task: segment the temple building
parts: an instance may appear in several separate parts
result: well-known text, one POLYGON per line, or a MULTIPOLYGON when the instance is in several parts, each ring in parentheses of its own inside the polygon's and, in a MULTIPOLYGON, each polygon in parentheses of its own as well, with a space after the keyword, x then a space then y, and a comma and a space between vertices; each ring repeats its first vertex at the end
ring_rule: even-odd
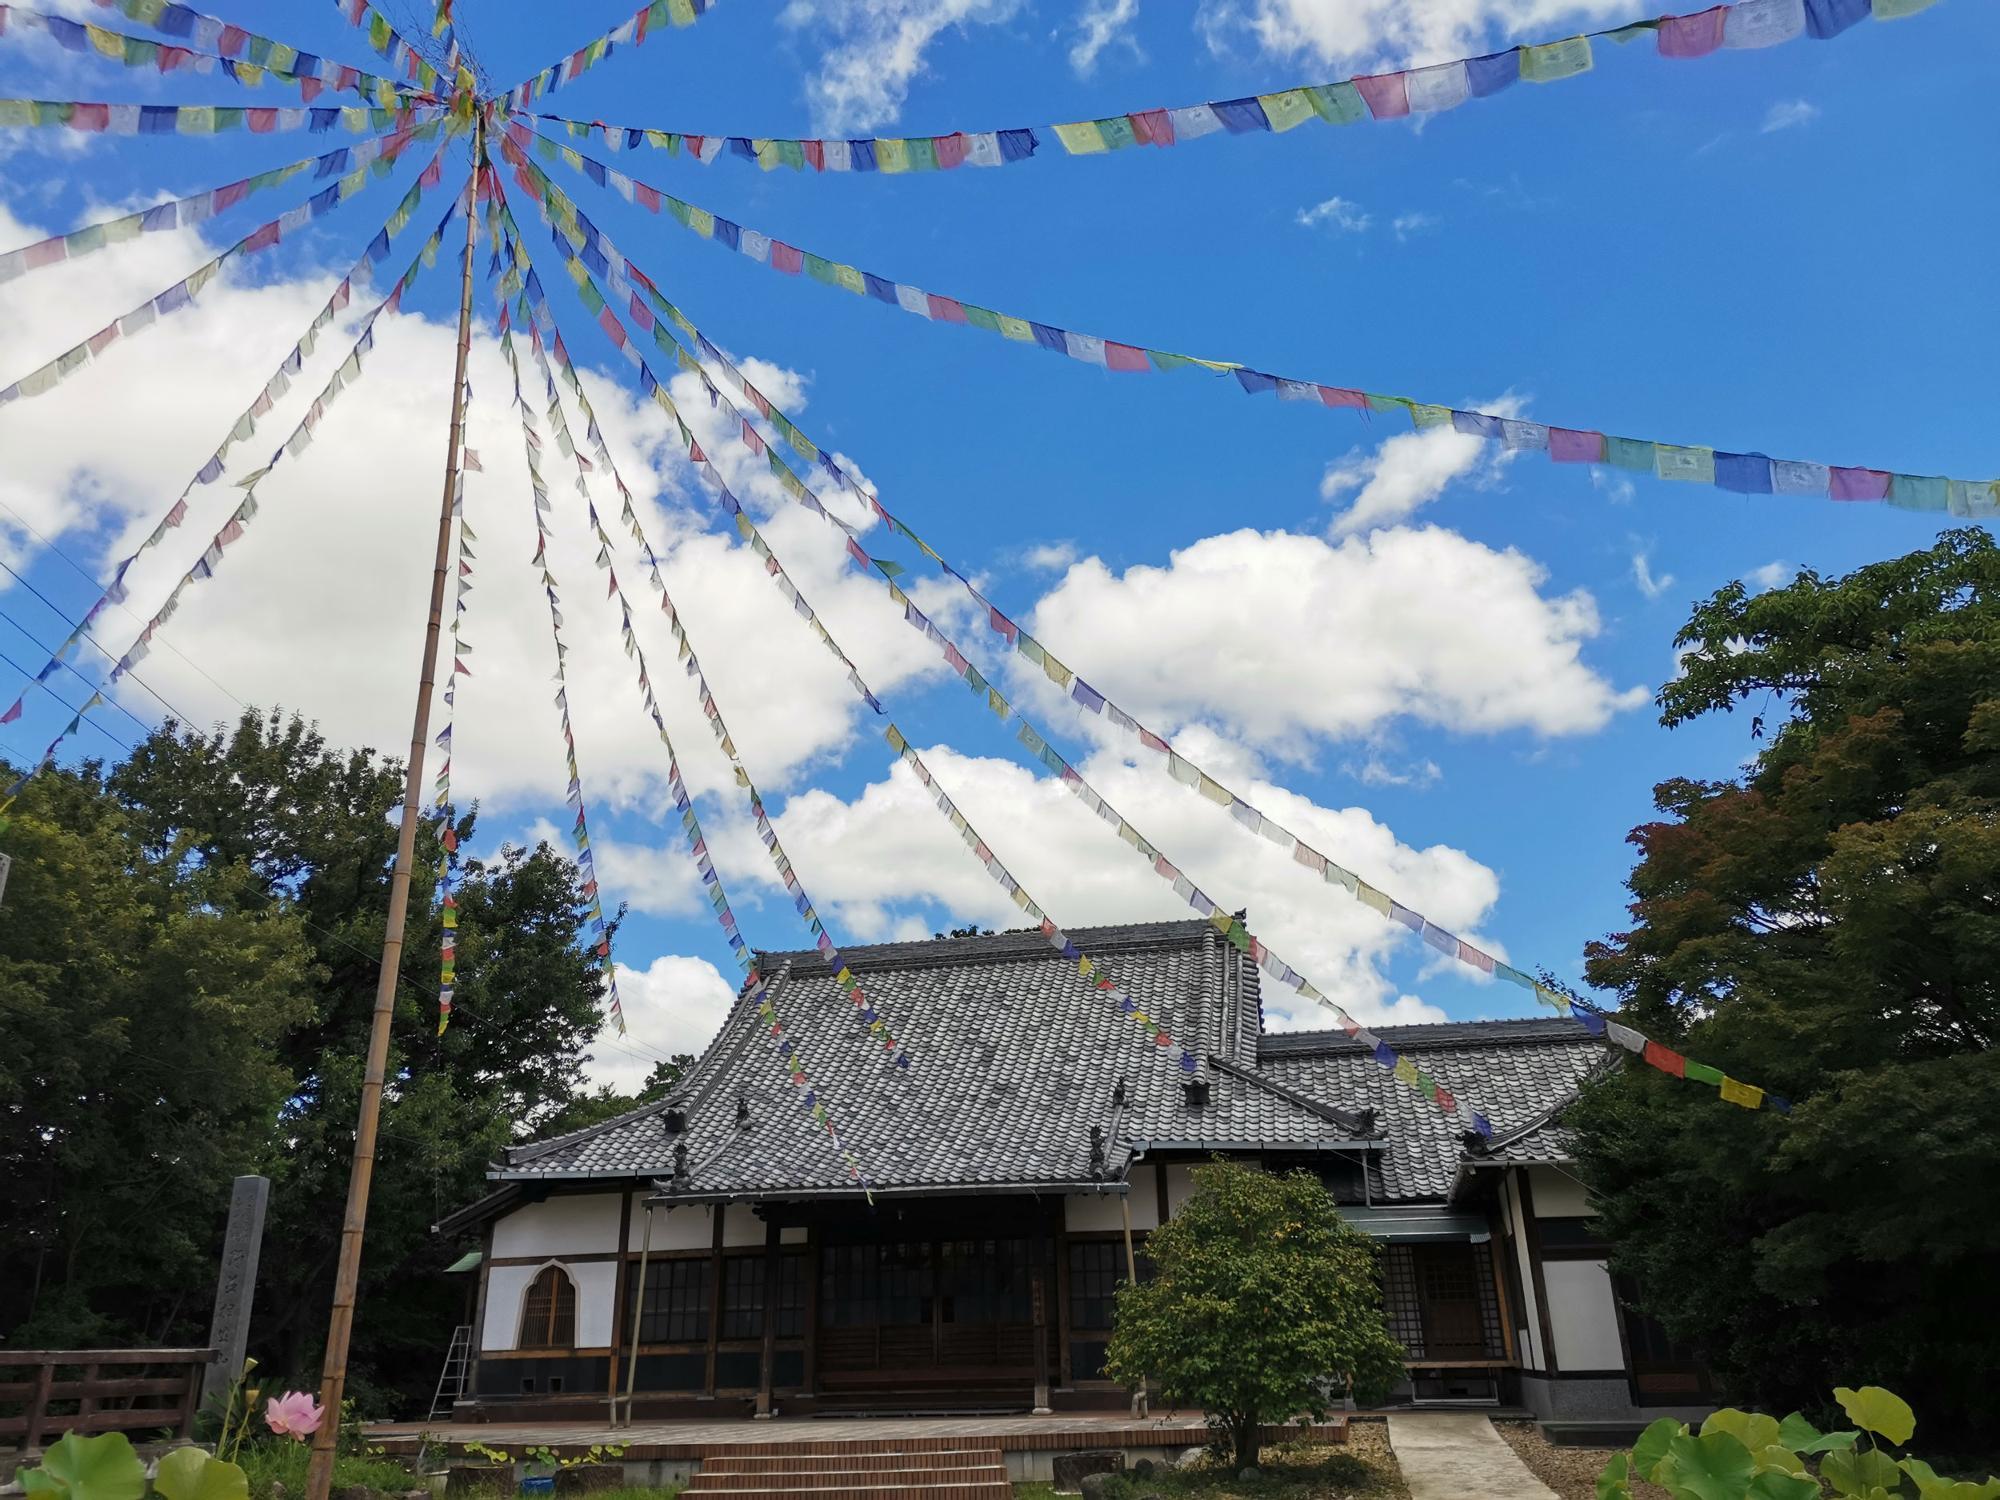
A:
POLYGON ((511 1149, 489 1169, 495 1190, 438 1225, 477 1247, 477 1287, 463 1419, 598 1417, 629 1382, 637 1416, 1048 1410, 1122 1407, 1130 1397, 1101 1373, 1119 1281, 1147 1273, 1145 1238, 1190 1195, 1190 1169, 1216 1156, 1318 1175, 1349 1220, 1380 1240, 1388 1323, 1409 1354, 1400 1401, 1522 1405, 1551 1421, 1619 1420, 1704 1410, 1706 1381, 1652 1323, 1625 1306, 1568 1160, 1558 1114, 1611 1052, 1562 1018, 1385 1027, 1382 1037, 1493 1120, 1493 1140, 1464 1139, 1453 1122, 1341 1031, 1265 1032, 1257 967, 1200 920, 1071 931, 1200 1063, 1191 1074, 1034 931, 849 948, 844 957, 912 1060, 894 1067, 815 951, 760 954, 767 995, 861 1178, 809 1113, 758 1003, 741 996, 714 1041, 669 1097, 587 1129, 511 1149))

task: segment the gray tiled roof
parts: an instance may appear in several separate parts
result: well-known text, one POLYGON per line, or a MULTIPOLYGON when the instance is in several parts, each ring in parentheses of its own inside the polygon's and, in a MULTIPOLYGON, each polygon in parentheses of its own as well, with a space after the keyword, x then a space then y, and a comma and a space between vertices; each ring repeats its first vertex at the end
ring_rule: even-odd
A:
MULTIPOLYGON (((1260 1037, 1257 970, 1202 921, 1073 930, 1077 945, 1103 961, 1146 1011, 1203 1058, 1210 1102, 1191 1109, 1170 1050, 1121 1013, 1035 932, 848 948, 844 955, 913 1061, 907 1070, 892 1068, 815 951, 760 955, 769 995, 843 1136, 877 1190, 1089 1185, 1092 1125, 1105 1130, 1109 1178, 1122 1177, 1134 1146, 1315 1150, 1355 1145, 1359 1122, 1345 1112, 1373 1106, 1388 1134, 1378 1186, 1386 1197, 1444 1197, 1463 1154, 1449 1123, 1339 1032, 1260 1037), (1113 1104, 1119 1079, 1127 1080, 1127 1105, 1113 1104)), ((673 1099, 563 1137, 512 1150, 490 1175, 520 1181, 583 1177, 670 1177, 677 1138, 688 1146, 689 1179, 674 1190, 692 1196, 782 1196, 854 1189, 832 1142, 812 1126, 753 1004, 740 996, 721 1030, 673 1099), (669 1105, 687 1111, 687 1134, 670 1139, 661 1118, 669 1105), (749 1125, 736 1125, 738 1096, 748 1099, 749 1125)), ((1604 1048, 1569 1023, 1509 1022, 1394 1029, 1382 1033, 1485 1108, 1503 1133, 1522 1127, 1569 1090, 1604 1048)))
MULTIPOLYGON (((1381 1027, 1376 1034, 1490 1117, 1502 1144, 1484 1159, 1525 1163, 1563 1158, 1568 1151, 1560 1128, 1546 1121, 1552 1109, 1571 1098, 1585 1077, 1608 1062, 1607 1047, 1571 1021, 1554 1018, 1381 1027)), ((1386 1137, 1385 1149, 1373 1159, 1381 1175, 1373 1182, 1379 1195, 1390 1200, 1440 1198, 1449 1194, 1464 1155, 1457 1125, 1414 1091, 1393 1079, 1363 1046, 1337 1031, 1265 1035, 1260 1048, 1259 1071, 1300 1091, 1321 1097, 1337 1096, 1378 1109, 1386 1137)))

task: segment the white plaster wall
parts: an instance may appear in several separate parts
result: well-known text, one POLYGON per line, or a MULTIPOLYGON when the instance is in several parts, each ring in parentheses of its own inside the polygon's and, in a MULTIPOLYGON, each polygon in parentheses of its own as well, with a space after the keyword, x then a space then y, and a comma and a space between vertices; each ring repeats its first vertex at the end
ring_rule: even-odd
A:
MULTIPOLYGON (((1065 1224, 1070 1231, 1121 1232, 1125 1224, 1121 1207, 1121 1195, 1105 1193, 1069 1194, 1065 1199, 1065 1224)), ((1135 1211, 1133 1227, 1136 1231, 1140 1226, 1135 1211)))
POLYGON ((1618 1313, 1606 1264, 1597 1260, 1545 1260, 1543 1270, 1550 1308, 1551 1331, 1561 1371, 1622 1370, 1626 1364, 1620 1338, 1618 1313))
POLYGON ((780 1232, 780 1243, 788 1245, 804 1245, 808 1243, 809 1233, 805 1226, 783 1226, 780 1232))
POLYGON ((1509 1226, 1521 1293, 1521 1306, 1515 1309, 1516 1335, 1519 1355, 1524 1366, 1537 1370, 1547 1369, 1547 1361, 1539 1339, 1539 1313, 1532 1270, 1528 1259, 1525 1216, 1513 1181, 1513 1174, 1509 1171, 1502 1181, 1502 1204, 1509 1226))
MULTIPOLYGON (((576 1348, 601 1348, 610 1345, 616 1294, 616 1262, 602 1261, 562 1264, 576 1287, 576 1348)), ((489 1269, 486 1308, 480 1343, 481 1350, 511 1350, 519 1347, 519 1326, 526 1291, 548 1262, 538 1265, 496 1266, 489 1269)))
POLYGON ((495 1266, 489 1268, 485 1316, 480 1342, 481 1350, 510 1350, 516 1348, 523 1295, 540 1268, 533 1266, 495 1266))
POLYGON ((1550 1167, 1537 1166, 1528 1168, 1536 1218, 1567 1217, 1590 1217, 1592 1213, 1585 1187, 1575 1177, 1550 1167))
POLYGON ((615 1193, 553 1196, 539 1203, 527 1204, 498 1219, 494 1224, 492 1254, 496 1258, 529 1256, 552 1257, 589 1253, 606 1253, 616 1250, 620 1200, 615 1193))
MULTIPOLYGON (((710 1207, 704 1205, 656 1209, 653 1214, 651 1246, 654 1251, 673 1250, 709 1249, 713 1242, 713 1225, 710 1207)), ((636 1253, 643 1248, 646 1231, 646 1213, 643 1194, 635 1194, 627 1248, 636 1253)), ((763 1243, 760 1234, 755 1243, 763 1243)))
POLYGON ((565 1266, 575 1284, 577 1296, 575 1340, 577 1348, 605 1348, 611 1344, 616 1294, 617 1265, 614 1261, 597 1261, 565 1266))
POLYGON ((1157 1174, 1149 1164, 1141 1162, 1133 1164, 1128 1177, 1132 1225, 1135 1232, 1150 1230, 1159 1226, 1159 1209, 1157 1187, 1157 1174))
POLYGON ((766 1242, 767 1230, 765 1222, 757 1216, 751 1204, 740 1203, 727 1206, 724 1222, 724 1247, 763 1246, 766 1242))

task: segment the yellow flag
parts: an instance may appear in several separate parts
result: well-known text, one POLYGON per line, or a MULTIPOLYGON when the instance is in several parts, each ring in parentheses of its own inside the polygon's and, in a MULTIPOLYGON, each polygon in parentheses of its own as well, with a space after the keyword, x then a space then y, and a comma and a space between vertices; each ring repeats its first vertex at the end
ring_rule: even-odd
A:
POLYGON ((1743 1083, 1725 1075, 1720 1088, 1721 1097, 1727 1101, 1745 1108, 1754 1110, 1760 1107, 1765 1093, 1761 1088, 1743 1083))

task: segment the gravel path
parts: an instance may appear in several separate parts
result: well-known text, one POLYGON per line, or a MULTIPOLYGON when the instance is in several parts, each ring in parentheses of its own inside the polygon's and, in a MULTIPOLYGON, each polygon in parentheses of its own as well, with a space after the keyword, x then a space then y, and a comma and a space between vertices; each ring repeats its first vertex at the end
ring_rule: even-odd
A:
MULTIPOLYGON (((1494 1428, 1538 1478, 1564 1500, 1596 1500, 1595 1478, 1614 1452, 1622 1451, 1614 1449, 1559 1446, 1549 1443, 1535 1423, 1495 1421, 1494 1428)), ((1668 1500, 1667 1491, 1636 1478, 1631 1485, 1634 1500, 1668 1500)))

